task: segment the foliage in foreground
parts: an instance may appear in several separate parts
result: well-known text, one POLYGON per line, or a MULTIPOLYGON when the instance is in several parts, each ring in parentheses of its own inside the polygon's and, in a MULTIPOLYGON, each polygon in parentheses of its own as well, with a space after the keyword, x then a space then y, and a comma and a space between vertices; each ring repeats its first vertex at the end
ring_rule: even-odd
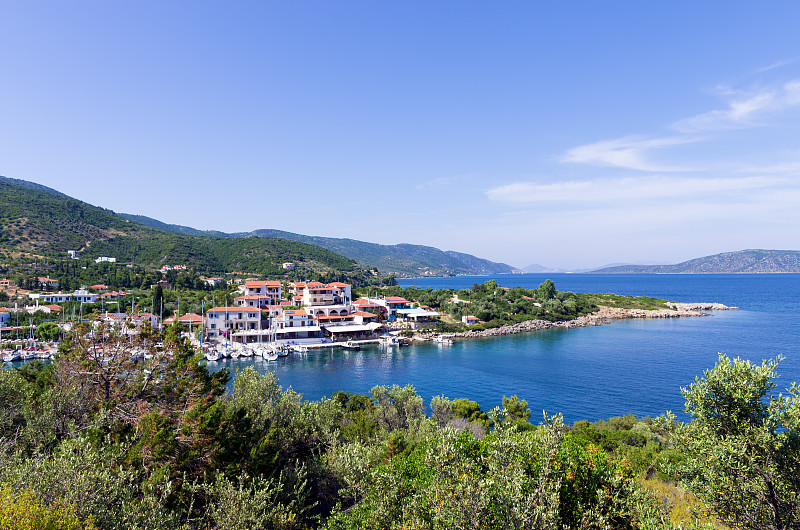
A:
MULTIPOLYGON (((132 339, 112 329, 99 328, 76 330, 53 363, 0 371, 0 483, 15 502, 63 519, 73 528, 95 525, 99 528, 460 528, 674 528, 657 486, 679 479, 726 524, 748 528, 796 528, 798 455, 797 398, 768 397, 775 364, 760 368, 721 357, 720 363, 687 391, 687 408, 695 420, 685 425, 626 416, 596 423, 580 422, 568 429, 557 416, 531 426, 527 403, 515 396, 503 398, 502 406, 485 413, 470 399, 433 398, 429 417, 422 399, 411 387, 377 386, 367 395, 340 392, 328 399, 306 403, 298 393, 280 388, 273 373, 263 376, 250 369, 240 372, 226 393, 227 372, 209 375, 187 343, 171 329, 164 336, 147 329, 132 339), (771 489, 776 494, 781 524, 763 518, 764 494, 771 489), (153 357, 136 362, 133 352, 145 350, 153 357), (114 359, 101 354, 114 349, 114 359)), ((702 524, 703 517, 683 525, 702 524)))
POLYGON ((685 485, 698 497, 703 500, 722 522, 732 527, 749 528, 788 529, 800 527, 800 388, 795 382, 788 391, 790 396, 774 393, 777 361, 764 361, 760 367, 744 360, 734 359, 721 355, 716 366, 682 392, 686 400, 686 410, 694 417, 690 423, 670 425, 672 442, 686 457, 680 472, 685 485))

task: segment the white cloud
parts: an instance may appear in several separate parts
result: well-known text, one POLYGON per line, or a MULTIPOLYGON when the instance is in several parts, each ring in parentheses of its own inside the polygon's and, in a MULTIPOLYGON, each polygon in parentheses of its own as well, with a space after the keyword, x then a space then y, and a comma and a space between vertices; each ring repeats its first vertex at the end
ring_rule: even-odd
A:
POLYGON ((624 168, 634 170, 652 172, 677 172, 696 171, 697 168, 669 165, 652 161, 653 152, 661 149, 717 139, 723 132, 765 126, 769 119, 780 117, 789 110, 800 107, 800 79, 796 79, 778 86, 747 92, 727 87, 718 87, 717 93, 728 100, 726 108, 714 110, 679 120, 669 126, 679 134, 660 137, 629 136, 582 145, 569 149, 559 160, 565 162, 624 168))
POLYGON ((613 140, 602 141, 573 148, 567 151, 562 161, 567 162, 593 164, 646 171, 686 171, 688 168, 666 166, 652 163, 647 160, 645 156, 650 150, 671 146, 695 142, 700 139, 684 136, 671 136, 673 137, 653 138, 649 139, 634 137, 626 137, 613 140))
POLYGON ((553 202, 576 203, 609 203, 616 204, 633 201, 686 199, 771 189, 786 183, 784 179, 762 177, 716 178, 675 178, 655 176, 643 178, 629 178, 603 179, 591 181, 577 181, 542 184, 526 182, 515 183, 491 189, 486 192, 489 199, 495 201, 519 203, 549 203, 553 202))
POLYGON ((672 124, 672 128, 682 133, 694 133, 756 127, 762 125, 761 120, 789 108, 800 105, 800 80, 793 80, 777 88, 758 91, 730 101, 727 108, 715 110, 680 120, 672 124))
POLYGON ((772 70, 777 69, 790 64, 797 62, 800 58, 794 58, 790 59, 782 60, 762 68, 756 70, 756 73, 763 73, 772 70))

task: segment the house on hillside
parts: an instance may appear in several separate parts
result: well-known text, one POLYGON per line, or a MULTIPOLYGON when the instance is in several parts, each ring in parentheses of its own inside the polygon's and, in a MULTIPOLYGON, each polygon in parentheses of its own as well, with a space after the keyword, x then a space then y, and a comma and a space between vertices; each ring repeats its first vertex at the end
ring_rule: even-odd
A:
POLYGON ((39 277, 35 279, 37 284, 40 289, 54 289, 58 288, 59 284, 58 280, 45 277, 39 277))

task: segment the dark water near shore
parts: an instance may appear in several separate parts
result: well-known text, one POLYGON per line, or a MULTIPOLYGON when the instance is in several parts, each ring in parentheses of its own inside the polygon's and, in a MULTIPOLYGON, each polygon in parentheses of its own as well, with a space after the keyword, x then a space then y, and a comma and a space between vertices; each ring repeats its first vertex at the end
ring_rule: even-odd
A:
POLYGON ((353 393, 367 393, 371 387, 381 384, 413 385, 427 404, 434 395, 477 400, 484 410, 500 405, 502 396, 516 395, 527 400, 533 412, 531 420, 538 423, 542 411, 563 413, 567 423, 582 419, 593 420, 630 413, 654 416, 667 410, 682 411, 683 401, 679 390, 716 363, 717 351, 759 362, 783 354, 786 358, 780 367, 779 390, 785 389, 793 381, 800 381, 800 275, 609 275, 587 274, 529 274, 400 280, 402 286, 462 289, 494 278, 501 286, 534 288, 549 277, 560 291, 595 292, 653 296, 675 301, 696 302, 720 302, 743 310, 716 312, 711 317, 615 322, 608 325, 567 330, 551 330, 504 337, 459 341, 451 346, 424 344, 388 351, 373 347, 355 351, 325 349, 302 356, 291 356, 274 362, 246 361, 212 363, 212 369, 254 366, 260 371, 274 371, 283 387, 291 387, 313 401, 341 389, 353 393))

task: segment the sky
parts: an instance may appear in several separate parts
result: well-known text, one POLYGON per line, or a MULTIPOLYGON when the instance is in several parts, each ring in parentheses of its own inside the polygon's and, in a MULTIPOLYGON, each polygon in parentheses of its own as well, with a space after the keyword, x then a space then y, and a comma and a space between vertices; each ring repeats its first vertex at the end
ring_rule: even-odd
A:
POLYGON ((700 256, 751 248, 800 250, 800 3, 795 1, 615 2, 337 1, 251 2, 159 1, 115 2, 6 0, 0 4, 0 175, 32 181, 112 211, 145 215, 168 223, 232 232, 269 228, 388 244, 411 243, 464 252, 519 267, 535 263, 568 269, 595 267, 611 263, 675 263, 700 256))

